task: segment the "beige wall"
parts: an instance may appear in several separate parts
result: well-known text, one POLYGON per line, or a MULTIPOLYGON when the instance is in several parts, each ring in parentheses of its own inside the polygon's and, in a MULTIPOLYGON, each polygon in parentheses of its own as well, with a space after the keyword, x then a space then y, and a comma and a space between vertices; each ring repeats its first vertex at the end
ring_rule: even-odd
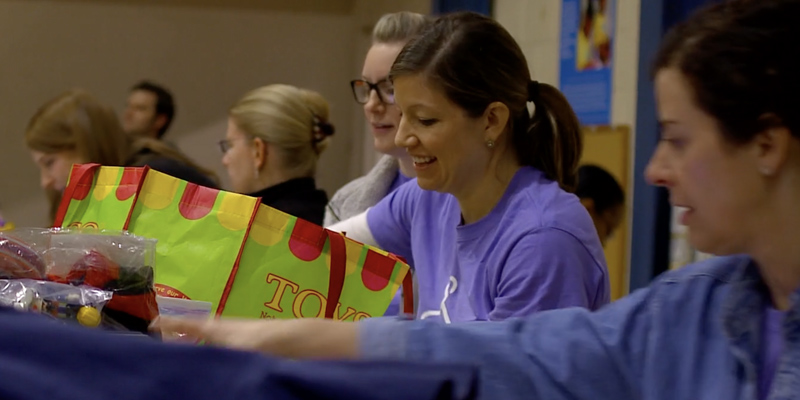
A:
POLYGON ((364 149, 364 124, 361 109, 353 102, 347 82, 359 75, 372 24, 381 13, 406 9, 427 13, 428 1, 327 0, 323 2, 308 0, 184 0, 180 2, 163 0, 73 0, 0 0, 0 76, 4 76, 0 100, 0 205, 5 216, 19 225, 41 225, 46 223, 44 200, 38 185, 38 173, 23 145, 23 132, 28 119, 40 104, 68 88, 79 86, 90 90, 101 100, 121 110, 128 88, 139 79, 147 78, 162 82, 174 91, 179 112, 168 136, 192 157, 225 176, 215 142, 223 135, 227 108, 246 91, 261 85, 280 82, 319 90, 329 101, 337 131, 333 145, 323 154, 318 172, 318 183, 330 193, 363 171, 371 151, 364 149))

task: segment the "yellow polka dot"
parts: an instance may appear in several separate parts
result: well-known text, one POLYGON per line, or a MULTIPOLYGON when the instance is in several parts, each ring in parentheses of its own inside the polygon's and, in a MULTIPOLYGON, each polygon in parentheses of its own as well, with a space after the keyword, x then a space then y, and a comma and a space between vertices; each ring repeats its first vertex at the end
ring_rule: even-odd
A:
POLYGON ((93 197, 99 201, 104 199, 115 190, 119 179, 119 176, 123 168, 119 167, 102 167, 98 170, 95 186, 93 190, 93 197))
POLYGON ((238 231, 246 229, 250 221, 252 213, 259 199, 234 193, 224 192, 217 214, 217 218, 222 226, 232 231, 238 231))
POLYGON ((181 181, 178 179, 154 170, 149 170, 147 174, 140 193, 139 201, 148 208, 156 210, 164 209, 172 203, 174 199, 181 181))
POLYGON ((265 246, 272 246, 280 242, 284 239, 288 223, 291 219, 290 215, 263 205, 261 205, 256 216, 250 231, 249 237, 259 244, 265 246))

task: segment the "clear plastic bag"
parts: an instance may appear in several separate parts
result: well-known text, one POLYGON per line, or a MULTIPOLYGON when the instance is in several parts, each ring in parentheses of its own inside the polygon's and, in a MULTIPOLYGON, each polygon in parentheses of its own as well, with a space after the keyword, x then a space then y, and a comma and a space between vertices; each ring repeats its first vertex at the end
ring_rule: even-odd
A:
POLYGON ((19 311, 23 311, 39 313, 63 320, 75 322, 87 327, 97 327, 101 325, 102 319, 101 313, 104 307, 112 299, 112 293, 95 288, 83 286, 79 287, 53 282, 28 279, 0 279, 0 306, 11 307, 19 311))
POLYGON ((44 279, 47 267, 43 255, 49 245, 50 231, 45 229, 26 228, 0 232, 0 278, 17 278, 44 279))
POLYGON ((146 332, 151 321, 158 316, 158 308, 154 286, 155 240, 141 237, 118 231, 82 231, 67 229, 51 230, 50 243, 43 255, 47 266, 47 280, 78 286, 87 285, 112 292, 114 296, 104 310, 104 314, 117 322, 125 329, 146 332))
POLYGON ((66 229, 57 228, 50 229, 23 228, 7 232, 0 232, 0 278, 46 280, 74 286, 89 286, 111 292, 113 296, 103 311, 104 325, 122 330, 129 330, 147 333, 150 322, 158 316, 158 308, 154 286, 155 240, 132 235, 126 232, 116 231, 66 229))

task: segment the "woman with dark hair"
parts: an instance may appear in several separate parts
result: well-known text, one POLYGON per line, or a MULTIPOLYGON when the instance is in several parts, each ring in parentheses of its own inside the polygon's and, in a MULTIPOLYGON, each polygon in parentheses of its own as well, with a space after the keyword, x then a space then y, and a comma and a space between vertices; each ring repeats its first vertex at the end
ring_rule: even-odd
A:
POLYGON ((709 6, 672 30, 666 37, 656 60, 654 72, 658 111, 662 127, 661 138, 645 174, 650 182, 669 189, 671 202, 688 210, 679 218, 689 229, 689 239, 694 248, 720 256, 664 274, 649 286, 594 312, 577 308, 544 312, 528 318, 502 322, 443 325, 380 319, 347 324, 321 320, 274 321, 269 323, 228 321, 164 321, 165 330, 184 332, 216 342, 292 357, 343 357, 369 359, 442 360, 466 362, 482 367, 481 395, 491 399, 796 399, 800 393, 800 249, 797 228, 800 223, 800 103, 800 78, 791 51, 800 32, 800 0, 733 0, 709 6))
POLYGON ((395 101, 403 115, 394 141, 412 157, 417 183, 402 186, 366 212, 330 227, 355 239, 372 244, 412 261, 418 283, 418 318, 448 322, 503 319, 549 309, 574 306, 596 309, 610 301, 605 258, 589 217, 571 191, 575 187, 577 163, 581 150, 581 136, 576 116, 562 94, 552 86, 531 81, 525 57, 516 42, 497 22, 478 14, 464 13, 441 17, 404 47, 391 69, 395 101), (531 102, 535 111, 531 114, 527 108, 531 102))

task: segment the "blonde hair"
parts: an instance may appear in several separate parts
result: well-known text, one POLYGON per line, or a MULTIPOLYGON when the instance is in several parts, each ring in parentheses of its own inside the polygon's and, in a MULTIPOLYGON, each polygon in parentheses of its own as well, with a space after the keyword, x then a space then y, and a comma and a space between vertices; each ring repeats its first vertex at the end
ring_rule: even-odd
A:
POLYGON ((316 169, 316 164, 320 154, 326 149, 330 142, 330 137, 333 133, 333 126, 329 122, 329 106, 326 100, 317 92, 281 84, 273 84, 250 91, 231 108, 229 113, 238 128, 245 134, 254 138, 258 138, 281 149, 283 166, 288 172, 300 176, 314 176, 316 169))
POLYGON ((427 26, 432 22, 431 17, 417 13, 404 11, 402 12, 390 13, 382 16, 375 25, 372 32, 372 40, 373 44, 379 43, 383 44, 396 43, 404 43, 416 36, 427 26))
MULTIPOLYGON (((181 153, 162 142, 155 139, 129 136, 124 132, 116 114, 112 108, 104 105, 83 89, 72 89, 58 96, 41 106, 30 120, 25 133, 26 144, 29 149, 48 154, 70 151, 75 151, 83 162, 100 164, 110 166, 124 166, 133 161, 140 152, 147 150, 157 155, 175 159, 216 180, 214 173, 197 165, 181 153)), ((52 217, 59 201, 60 193, 47 193, 52 217)))

